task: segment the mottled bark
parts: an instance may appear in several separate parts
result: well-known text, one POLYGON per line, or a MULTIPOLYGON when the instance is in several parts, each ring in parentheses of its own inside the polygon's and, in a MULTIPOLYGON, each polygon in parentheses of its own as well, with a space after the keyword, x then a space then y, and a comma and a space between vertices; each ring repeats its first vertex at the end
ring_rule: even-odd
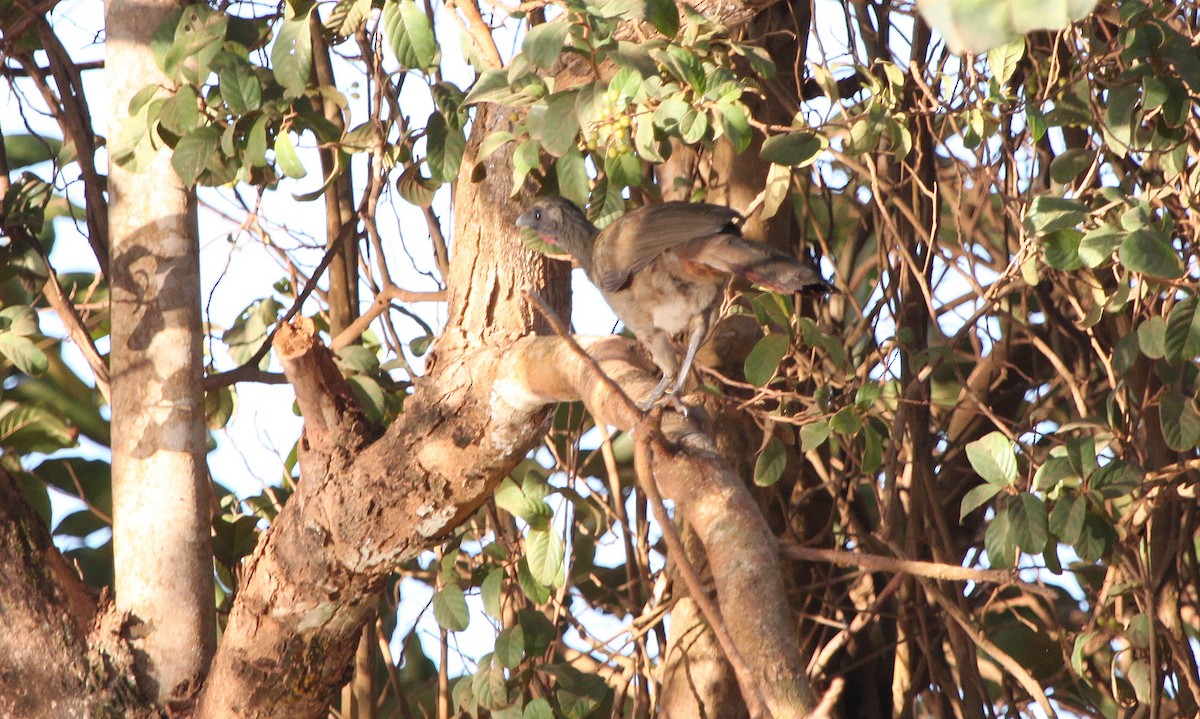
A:
MULTIPOLYGON (((202 387, 201 340, 203 336, 194 200, 171 167, 171 152, 164 146, 147 168, 135 173, 114 165, 109 174, 111 324, 113 534, 116 605, 131 614, 135 624, 139 680, 148 698, 161 703, 190 694, 206 671, 216 643, 208 477, 205 456, 205 406, 202 387)), ((127 118, 129 99, 150 82, 170 83, 158 72, 149 43, 158 24, 178 5, 170 1, 135 2, 112 0, 106 4, 106 63, 113 138, 127 118)))

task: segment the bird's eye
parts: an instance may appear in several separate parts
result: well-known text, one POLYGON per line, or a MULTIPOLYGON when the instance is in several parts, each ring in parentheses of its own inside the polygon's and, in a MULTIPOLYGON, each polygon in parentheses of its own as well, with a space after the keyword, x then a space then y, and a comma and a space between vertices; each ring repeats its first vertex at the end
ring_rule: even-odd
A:
POLYGON ((539 221, 542 219, 543 213, 541 209, 534 209, 533 216, 534 220, 539 221))

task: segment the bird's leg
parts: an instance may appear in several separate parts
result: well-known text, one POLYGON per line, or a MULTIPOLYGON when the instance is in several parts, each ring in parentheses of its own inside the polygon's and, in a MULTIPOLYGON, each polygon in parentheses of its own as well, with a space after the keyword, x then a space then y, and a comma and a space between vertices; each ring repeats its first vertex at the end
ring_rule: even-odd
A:
POLYGON ((679 375, 679 368, 677 352, 668 335, 660 331, 652 331, 646 330, 638 337, 649 351, 652 359, 662 373, 662 378, 646 398, 637 403, 640 410, 647 411, 659 401, 679 375))
POLYGON ((707 314, 696 315, 691 322, 692 328, 684 358, 680 366, 676 383, 672 390, 667 396, 667 401, 676 409, 686 416, 689 408, 680 399, 681 392, 686 382, 697 352, 707 334, 709 323, 707 314))

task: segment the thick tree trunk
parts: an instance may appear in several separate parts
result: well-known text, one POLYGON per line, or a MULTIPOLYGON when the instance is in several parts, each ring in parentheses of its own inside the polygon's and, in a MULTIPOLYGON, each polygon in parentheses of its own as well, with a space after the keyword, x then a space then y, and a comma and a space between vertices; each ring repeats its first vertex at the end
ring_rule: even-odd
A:
MULTIPOLYGON (((182 186, 171 165, 171 152, 164 147, 150 167, 136 174, 114 165, 109 177, 111 252, 111 366, 115 592, 117 606, 134 617, 139 680, 148 697, 161 703, 192 691, 207 669, 216 641, 208 479, 205 461, 205 406, 201 382, 201 319, 195 214, 190 192, 182 186)), ((177 4, 168 0, 135 3, 112 0, 106 4, 106 69, 114 138, 126 118, 129 99, 150 82, 169 82, 158 74, 149 43, 155 28, 177 4)))

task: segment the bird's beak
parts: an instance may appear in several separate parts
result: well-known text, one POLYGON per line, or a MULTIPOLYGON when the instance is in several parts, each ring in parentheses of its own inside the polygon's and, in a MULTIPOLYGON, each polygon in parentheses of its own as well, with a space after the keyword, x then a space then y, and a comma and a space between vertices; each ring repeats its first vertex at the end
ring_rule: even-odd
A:
POLYGON ((517 227, 523 227, 534 228, 534 222, 529 213, 524 213, 518 217, 515 223, 517 227))

